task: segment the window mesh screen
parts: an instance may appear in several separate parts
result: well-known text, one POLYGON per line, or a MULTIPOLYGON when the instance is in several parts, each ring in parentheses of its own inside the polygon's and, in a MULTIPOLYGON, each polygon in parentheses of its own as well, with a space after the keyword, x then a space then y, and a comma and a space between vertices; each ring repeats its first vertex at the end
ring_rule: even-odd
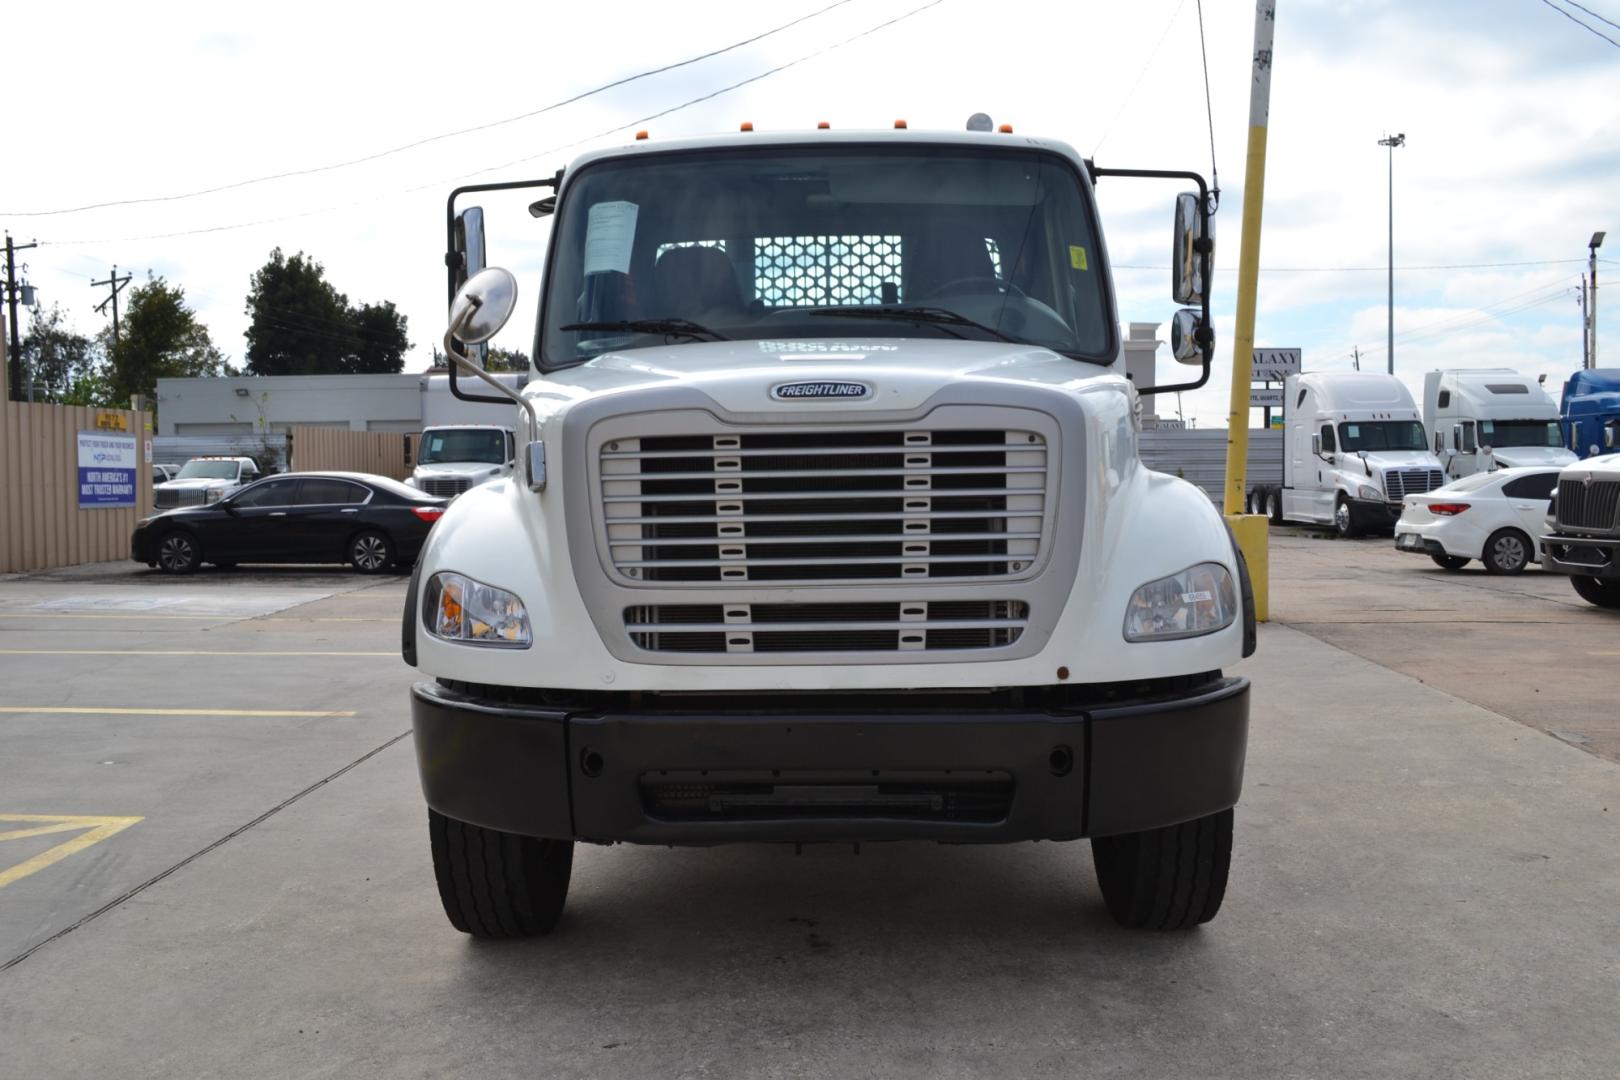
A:
POLYGON ((841 235, 757 238, 755 245, 755 288, 757 298, 767 306, 782 307, 878 304, 885 302, 885 284, 891 287, 894 299, 899 299, 901 272, 901 238, 897 235, 841 235))

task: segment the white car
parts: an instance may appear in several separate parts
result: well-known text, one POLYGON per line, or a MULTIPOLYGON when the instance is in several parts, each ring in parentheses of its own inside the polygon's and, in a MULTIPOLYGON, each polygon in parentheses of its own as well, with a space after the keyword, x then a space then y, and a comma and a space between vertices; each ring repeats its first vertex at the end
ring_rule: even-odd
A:
POLYGON ((1394 532, 1397 550, 1427 555, 1447 570, 1459 570, 1474 558, 1483 562, 1489 573, 1512 574, 1522 571, 1529 562, 1539 561, 1539 540, 1550 530, 1547 522, 1548 504, 1558 477, 1558 469, 1532 465, 1469 475, 1426 494, 1407 496, 1394 532))

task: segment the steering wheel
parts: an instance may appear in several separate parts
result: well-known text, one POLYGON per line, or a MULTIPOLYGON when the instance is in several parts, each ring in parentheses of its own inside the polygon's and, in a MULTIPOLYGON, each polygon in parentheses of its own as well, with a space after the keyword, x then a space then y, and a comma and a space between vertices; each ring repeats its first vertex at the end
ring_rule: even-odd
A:
POLYGON ((1004 293, 1022 299, 1028 299, 1027 293, 1009 281, 991 276, 970 276, 949 281, 932 290, 925 299, 933 299, 959 295, 992 294, 1004 293))

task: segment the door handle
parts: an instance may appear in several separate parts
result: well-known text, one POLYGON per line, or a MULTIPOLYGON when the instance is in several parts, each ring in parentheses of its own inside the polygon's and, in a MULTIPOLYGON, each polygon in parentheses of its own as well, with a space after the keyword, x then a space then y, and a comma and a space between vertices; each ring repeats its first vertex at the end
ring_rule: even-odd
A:
POLYGON ((286 516, 286 511, 271 511, 267 516, 286 516))
POLYGON ((358 513, 358 508, 345 508, 340 512, 347 514, 353 514, 358 513))

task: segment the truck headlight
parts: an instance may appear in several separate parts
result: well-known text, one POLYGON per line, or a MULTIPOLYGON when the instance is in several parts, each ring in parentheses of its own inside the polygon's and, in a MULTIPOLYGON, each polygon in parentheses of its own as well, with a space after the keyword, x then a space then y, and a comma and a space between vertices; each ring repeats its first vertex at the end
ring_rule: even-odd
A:
POLYGON ((1238 612, 1237 594, 1231 574, 1219 563, 1201 563, 1180 572, 1143 585, 1131 597, 1124 620, 1124 638, 1132 642, 1173 640, 1213 633, 1233 624, 1238 612))
POLYGON ((522 601, 512 593, 481 583, 457 573, 442 572, 433 575, 428 582, 423 605, 424 620, 428 631, 432 636, 449 641, 500 647, 527 648, 533 642, 530 621, 522 601))
POLYGON ((1378 488, 1374 486, 1364 484, 1360 484, 1357 489, 1358 497, 1371 500, 1382 500, 1384 497, 1383 492, 1378 488))
POLYGON ((221 498, 222 494, 221 490, 216 488, 206 488, 203 493, 203 500, 204 504, 209 504, 217 501, 221 498))

